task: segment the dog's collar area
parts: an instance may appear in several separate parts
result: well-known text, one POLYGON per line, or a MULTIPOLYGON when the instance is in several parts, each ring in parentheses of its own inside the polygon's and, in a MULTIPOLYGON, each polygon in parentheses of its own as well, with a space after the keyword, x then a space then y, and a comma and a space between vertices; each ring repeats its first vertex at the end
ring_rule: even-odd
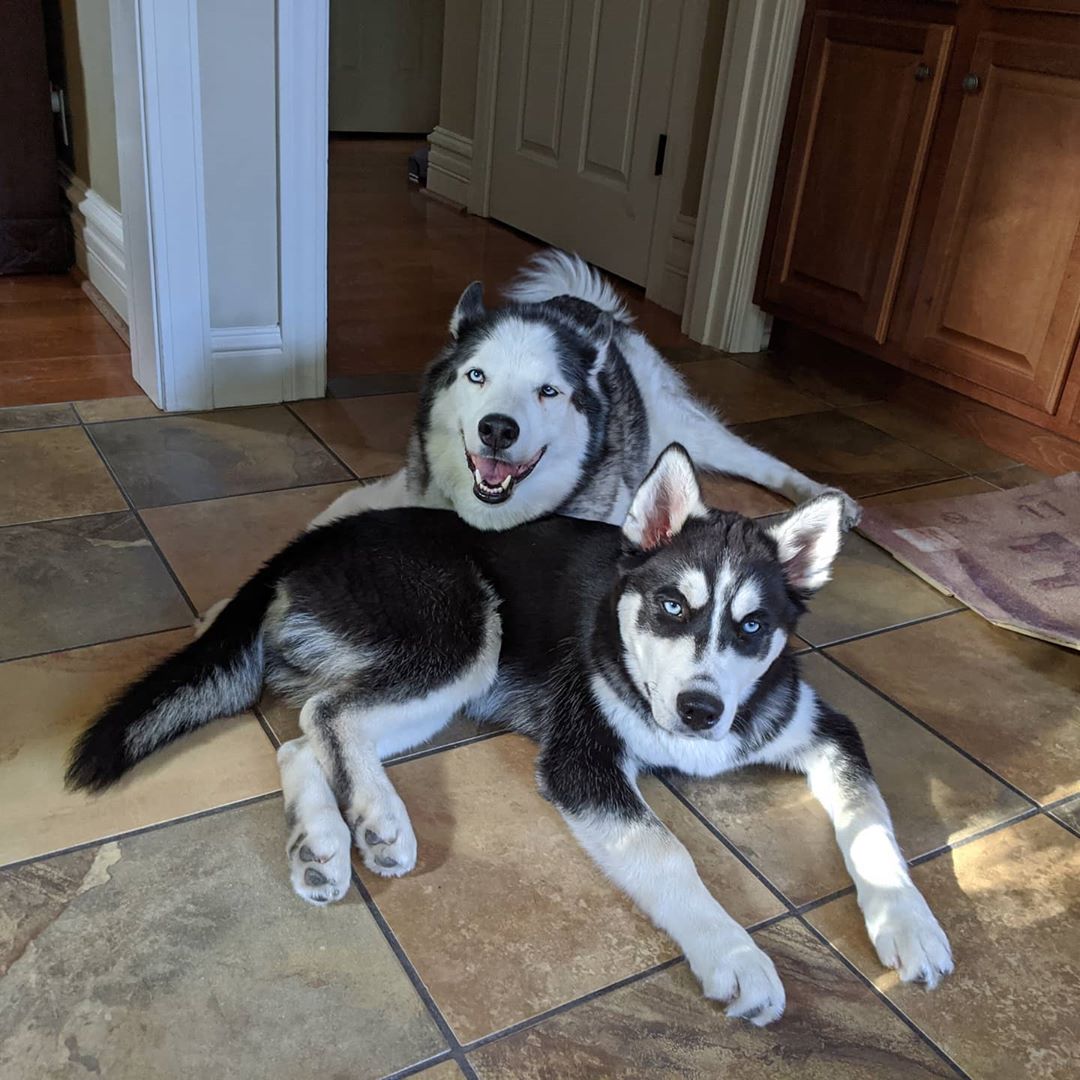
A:
POLYGON ((484 503, 496 504, 508 501, 516 485, 528 477, 545 454, 546 446, 530 459, 522 463, 515 463, 500 459, 484 457, 470 453, 465 447, 465 461, 474 479, 473 494, 484 503))

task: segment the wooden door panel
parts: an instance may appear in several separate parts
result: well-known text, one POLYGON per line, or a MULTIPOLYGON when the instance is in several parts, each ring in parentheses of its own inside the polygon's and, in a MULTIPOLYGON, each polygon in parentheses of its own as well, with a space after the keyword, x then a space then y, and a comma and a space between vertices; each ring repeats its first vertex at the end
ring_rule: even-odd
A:
POLYGON ((550 0, 545 11, 530 3, 524 18, 525 39, 522 51, 524 62, 518 131, 518 150, 533 154, 542 162, 556 165, 560 151, 562 118, 567 61, 570 39, 570 0, 550 0))
POLYGON ((918 359, 1048 412, 1056 407, 1075 341, 1080 313, 1080 46, 1020 40, 985 34, 979 38, 971 68, 982 84, 963 105, 908 334, 907 351, 918 359))
POLYGON ((824 12, 816 15, 765 291, 765 299, 809 315, 817 322, 884 341, 952 38, 952 27, 824 12))

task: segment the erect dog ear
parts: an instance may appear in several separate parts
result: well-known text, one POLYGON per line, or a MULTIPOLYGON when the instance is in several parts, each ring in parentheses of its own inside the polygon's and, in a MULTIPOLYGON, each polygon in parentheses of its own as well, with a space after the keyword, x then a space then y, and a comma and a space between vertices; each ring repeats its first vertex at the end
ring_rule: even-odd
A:
POLYGON ((818 497, 797 507, 766 530, 777 543, 779 557, 789 584, 799 592, 812 593, 828 581, 833 563, 840 549, 843 531, 843 500, 840 495, 830 493, 818 497))
POLYGON ((458 301, 450 320, 449 331, 452 338, 456 340, 465 328, 483 319, 486 314, 486 310, 483 301, 483 284, 479 281, 473 281, 464 291, 458 301))
POLYGON ((673 442, 660 456, 634 496, 622 528, 624 535, 631 544, 644 551, 652 551, 670 542, 682 529, 689 517, 705 517, 708 511, 702 500, 694 465, 682 445, 673 442))

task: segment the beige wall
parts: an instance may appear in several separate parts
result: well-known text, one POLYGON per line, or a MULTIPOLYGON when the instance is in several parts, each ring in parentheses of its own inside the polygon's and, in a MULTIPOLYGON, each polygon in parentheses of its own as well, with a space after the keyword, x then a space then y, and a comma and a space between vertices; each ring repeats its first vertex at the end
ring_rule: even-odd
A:
POLYGON ((120 209, 120 192, 108 0, 60 0, 66 73, 66 93, 70 115, 72 152, 74 157, 74 172, 84 183, 115 208, 120 209))
POLYGON ((446 0, 443 48, 439 126, 469 139, 474 136, 474 127, 482 0, 446 0))
POLYGON ((710 0, 702 51, 699 84, 695 102, 691 140, 688 152, 688 164, 680 208, 681 213, 695 218, 698 210, 718 75, 723 45, 728 0, 710 0))

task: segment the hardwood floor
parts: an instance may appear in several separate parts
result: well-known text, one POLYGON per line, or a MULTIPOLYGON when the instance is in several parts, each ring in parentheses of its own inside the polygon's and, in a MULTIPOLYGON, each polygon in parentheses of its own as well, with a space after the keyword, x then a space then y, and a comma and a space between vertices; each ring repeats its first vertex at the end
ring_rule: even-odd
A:
POLYGON ((84 294, 72 275, 34 275, 0 279, 0 407, 133 395, 142 392, 131 376, 131 365, 129 348, 84 294))

